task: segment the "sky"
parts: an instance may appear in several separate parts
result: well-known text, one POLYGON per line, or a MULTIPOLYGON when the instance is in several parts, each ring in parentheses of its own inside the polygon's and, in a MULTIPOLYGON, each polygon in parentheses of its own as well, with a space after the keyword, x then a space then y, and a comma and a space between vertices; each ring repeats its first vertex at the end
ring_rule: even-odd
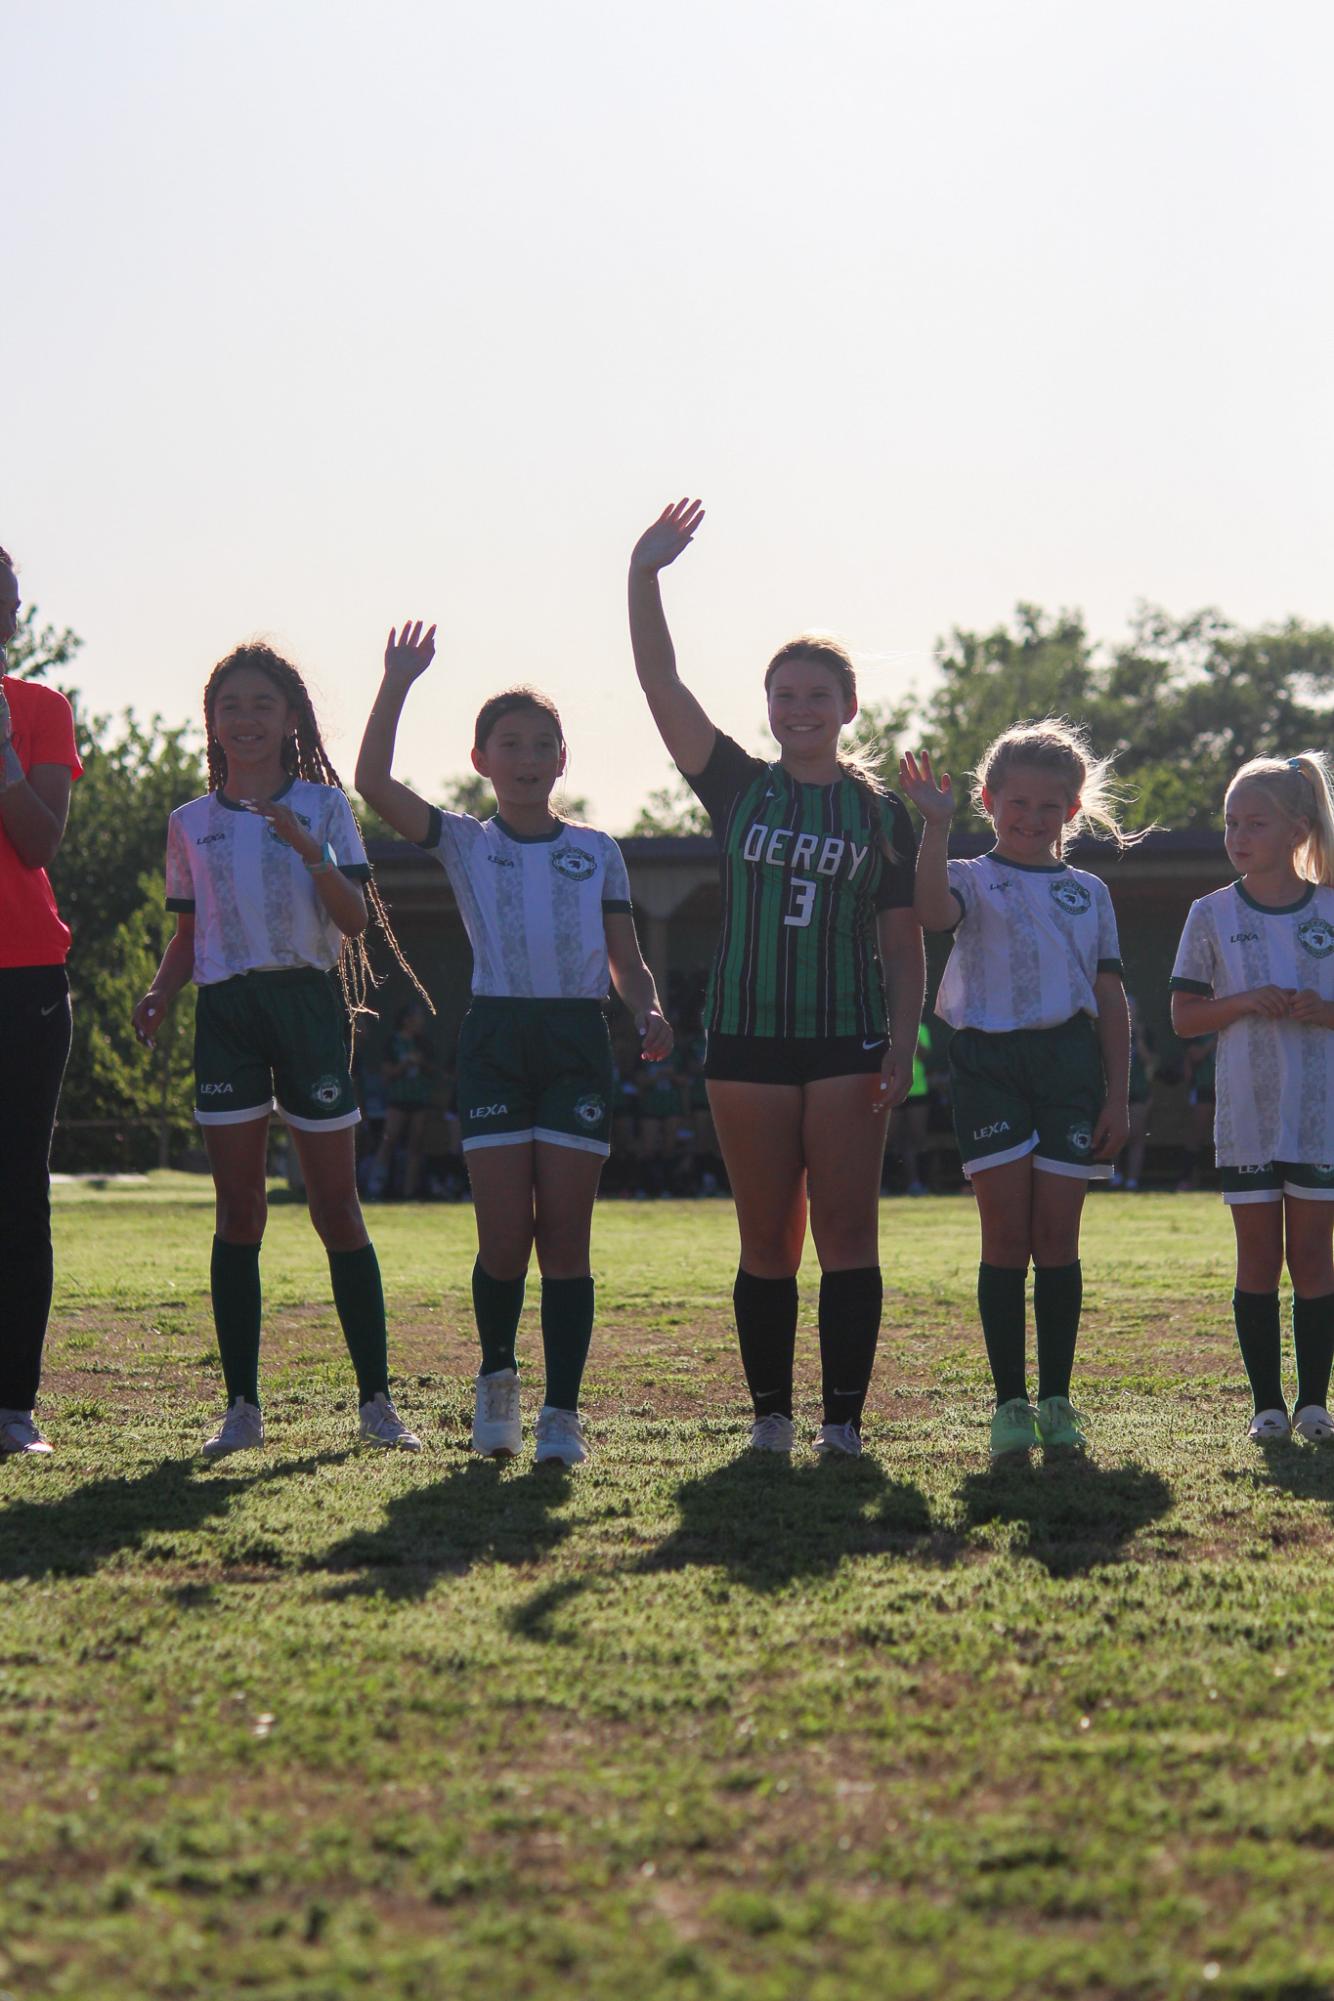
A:
POLYGON ((614 0, 0 0, 5 268, 0 540, 19 559, 24 597, 86 642, 72 677, 90 709, 194 718, 208 668, 243 638, 265 635, 307 673, 337 766, 349 781, 389 626, 411 616, 440 622, 440 656, 409 699, 396 770, 426 791, 466 769, 475 710, 499 687, 532 680, 560 703, 570 749, 570 786, 615 833, 670 772, 633 677, 623 612, 626 557, 638 533, 669 499, 700 494, 706 523, 664 583, 682 673, 723 729, 759 745, 764 662, 795 631, 832 628, 854 648, 866 699, 928 694, 941 635, 1000 624, 1019 600, 1082 608, 1095 635, 1121 637, 1140 599, 1183 613, 1213 604, 1242 624, 1332 616, 1334 192, 1334 9, 1317 0, 614 0))

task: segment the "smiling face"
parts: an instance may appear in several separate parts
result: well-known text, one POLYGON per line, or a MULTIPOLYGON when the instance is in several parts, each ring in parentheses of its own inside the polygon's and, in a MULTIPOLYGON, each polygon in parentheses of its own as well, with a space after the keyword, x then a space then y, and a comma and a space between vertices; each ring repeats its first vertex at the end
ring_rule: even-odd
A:
POLYGON ((1049 865, 1059 860, 1062 832, 1079 811, 1079 800, 1071 799, 1059 776, 1038 766, 1011 765, 994 793, 983 787, 983 806, 992 819, 996 834, 996 853, 1005 859, 1037 866, 1049 865))
POLYGON ((549 713, 536 707, 520 706, 505 712, 490 729, 483 744, 473 749, 472 760, 477 771, 492 783, 502 816, 507 806, 528 809, 545 809, 554 785, 565 768, 566 750, 557 724, 549 713))
POLYGON ((295 729, 295 716, 282 692, 268 675, 255 667, 237 667, 220 680, 214 690, 209 724, 227 759, 229 791, 241 774, 282 768, 283 746, 295 729))
POLYGON ((7 646, 17 632, 19 611, 21 603, 17 575, 7 564, 0 563, 0 648, 7 646))
POLYGON ((1274 876, 1294 872, 1294 852, 1310 832, 1310 823, 1303 818, 1294 818, 1282 811, 1264 786, 1245 783, 1234 787, 1225 800, 1225 846, 1230 861, 1240 875, 1274 876))
POLYGON ((856 699, 847 695, 834 668, 798 657, 784 660, 772 672, 768 688, 768 711, 770 728, 784 755, 803 760, 836 755, 839 733, 857 714, 856 699))

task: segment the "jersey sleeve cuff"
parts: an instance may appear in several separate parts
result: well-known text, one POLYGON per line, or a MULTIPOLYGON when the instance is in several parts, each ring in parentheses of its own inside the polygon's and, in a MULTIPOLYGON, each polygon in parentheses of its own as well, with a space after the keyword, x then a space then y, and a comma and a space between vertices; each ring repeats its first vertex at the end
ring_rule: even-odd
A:
POLYGON ((371 871, 369 863, 363 862, 350 862, 345 864, 341 863, 337 864, 340 873, 347 878, 359 884, 364 884, 369 882, 371 878, 371 871))
POLYGON ((1169 990, 1182 992, 1204 997, 1212 997, 1213 991, 1211 984, 1175 975, 1169 978, 1169 990))
POLYGON ((602 907, 603 913, 616 914, 633 914, 633 903, 626 899, 603 899, 602 907))
POLYGON ((1096 970, 1098 974, 1111 973, 1121 976, 1123 972, 1123 964, 1120 958, 1113 957, 1109 958, 1100 958, 1097 962, 1096 970))
POLYGON ((191 914, 195 912, 196 906, 195 898, 166 897, 165 901, 165 907, 168 911, 183 914, 191 914))
POLYGON ((417 845, 424 850, 434 850, 439 846, 443 828, 443 817, 440 809, 433 805, 428 808, 429 817, 427 834, 417 845))

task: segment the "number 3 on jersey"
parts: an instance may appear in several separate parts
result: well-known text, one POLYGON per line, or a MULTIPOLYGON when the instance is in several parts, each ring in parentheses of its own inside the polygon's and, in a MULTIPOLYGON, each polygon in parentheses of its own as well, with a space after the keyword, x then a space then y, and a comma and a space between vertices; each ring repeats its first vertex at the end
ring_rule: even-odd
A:
POLYGON ((800 928, 808 927, 812 920, 817 885, 814 880, 794 876, 790 879, 794 897, 793 910, 782 919, 785 925, 800 928))

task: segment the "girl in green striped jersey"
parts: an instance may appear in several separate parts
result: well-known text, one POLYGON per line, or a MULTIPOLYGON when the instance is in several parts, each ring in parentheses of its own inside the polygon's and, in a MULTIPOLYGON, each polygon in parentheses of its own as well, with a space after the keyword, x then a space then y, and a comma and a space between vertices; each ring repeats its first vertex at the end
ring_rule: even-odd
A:
POLYGON ((857 712, 855 679, 848 656, 834 641, 806 637, 781 648, 764 676, 770 720, 780 756, 766 764, 721 732, 680 679, 661 601, 658 574, 685 550, 704 516, 697 501, 669 506, 636 543, 629 567, 630 626, 637 673, 664 743, 709 812, 720 850, 722 928, 705 1011, 709 1102, 736 1204, 741 1242, 734 1301, 742 1360, 754 1407, 753 1447, 790 1453, 798 1271, 809 1217, 822 1272, 819 1312, 824 1407, 816 1451, 856 1456, 883 1301, 878 1252, 878 1196, 887 1114, 909 1091, 924 988, 922 933, 912 913, 913 834, 904 805, 838 749, 840 733, 857 712))

